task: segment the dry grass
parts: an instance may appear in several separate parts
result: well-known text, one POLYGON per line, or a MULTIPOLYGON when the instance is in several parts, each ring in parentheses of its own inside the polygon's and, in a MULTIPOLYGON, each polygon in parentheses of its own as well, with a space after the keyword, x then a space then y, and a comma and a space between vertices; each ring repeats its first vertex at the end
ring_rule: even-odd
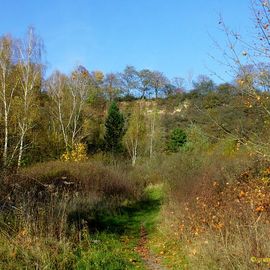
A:
POLYGON ((0 269, 19 269, 30 266, 34 269, 70 269, 74 269, 77 259, 74 253, 88 236, 83 236, 100 229, 95 216, 115 211, 125 201, 137 201, 143 195, 144 184, 134 180, 122 170, 102 165, 96 162, 86 162, 82 163, 53 161, 53 162, 41 163, 31 167, 20 170, 17 174, 6 175, 2 180, 2 188, 0 192, 0 253, 0 269))
MULTIPOLYGON (((251 258, 269 258, 270 242, 269 232, 270 224, 269 206, 270 204, 270 191, 269 186, 257 179, 251 182, 230 184, 221 190, 213 181, 213 188, 210 196, 206 197, 204 191, 200 196, 191 199, 180 207, 185 210, 180 214, 178 214, 175 230, 178 236, 185 244, 187 253, 190 259, 191 265, 194 269, 199 265, 204 266, 199 269, 251 269, 256 268, 254 263, 251 258)), ((268 265, 264 265, 265 269, 268 265)))
MULTIPOLYGON (((68 205, 73 205, 86 204, 90 206, 104 200, 116 202, 121 201, 125 199, 134 200, 138 199, 142 193, 143 185, 137 181, 133 181, 125 172, 98 164, 93 164, 89 162, 82 163, 70 162, 62 162, 58 161, 38 164, 32 167, 21 170, 19 173, 7 176, 2 180, 3 188, 0 193, 1 208, 9 207, 19 209, 30 209, 35 212, 39 207, 43 208, 47 206, 56 209, 61 205, 64 209, 68 205)), ((29 215, 33 216, 34 212, 29 215)))
POLYGON ((188 269, 269 269, 269 264, 262 262, 262 258, 270 258, 270 170, 266 161, 261 161, 249 155, 245 148, 229 153, 224 152, 224 148, 217 145, 203 150, 194 152, 194 150, 179 153, 168 158, 160 167, 160 173, 168 184, 168 198, 163 209, 164 220, 161 224, 161 231, 165 232, 167 242, 179 242, 171 249, 178 253, 180 245, 183 253, 178 256, 187 258, 188 269))

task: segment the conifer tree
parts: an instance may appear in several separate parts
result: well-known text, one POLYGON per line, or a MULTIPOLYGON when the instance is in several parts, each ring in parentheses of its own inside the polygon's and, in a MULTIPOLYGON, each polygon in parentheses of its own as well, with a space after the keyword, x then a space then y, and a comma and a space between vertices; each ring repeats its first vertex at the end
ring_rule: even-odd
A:
POLYGON ((178 152, 181 148, 181 147, 185 145, 187 141, 187 136, 185 132, 181 129, 180 128, 177 128, 173 129, 170 135, 169 140, 167 146, 169 151, 174 152, 178 152))
POLYGON ((109 108, 107 118, 105 122, 105 137, 104 135, 105 145, 106 151, 116 153, 116 152, 120 152, 122 149, 122 139, 125 132, 124 127, 125 122, 124 119, 123 115, 120 111, 116 103, 113 101, 109 108))

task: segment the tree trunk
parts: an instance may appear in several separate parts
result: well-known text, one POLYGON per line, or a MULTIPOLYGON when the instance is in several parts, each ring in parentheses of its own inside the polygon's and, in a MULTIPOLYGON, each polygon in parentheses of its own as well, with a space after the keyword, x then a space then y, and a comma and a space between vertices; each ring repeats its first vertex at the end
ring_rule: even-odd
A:
POLYGON ((4 167, 8 166, 7 165, 7 160, 8 144, 8 118, 6 106, 6 102, 4 106, 5 107, 4 110, 4 134, 5 132, 4 137, 4 144, 3 159, 4 167))
POLYGON ((24 130, 21 135, 20 142, 19 152, 18 159, 17 168, 19 169, 21 166, 21 164, 23 152, 24 136, 24 130))

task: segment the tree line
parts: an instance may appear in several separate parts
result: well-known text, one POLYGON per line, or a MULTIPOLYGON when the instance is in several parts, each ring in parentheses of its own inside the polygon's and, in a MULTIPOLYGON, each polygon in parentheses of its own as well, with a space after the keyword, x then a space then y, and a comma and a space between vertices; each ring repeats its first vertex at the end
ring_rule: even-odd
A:
MULTIPOLYGON (((108 123, 105 118, 110 104, 114 101, 120 102, 125 111, 123 118, 123 130, 118 131, 122 139, 121 144, 113 146, 119 150, 122 146, 134 165, 139 155, 146 155, 151 158, 158 149, 174 149, 166 146, 168 137, 179 134, 179 140, 187 137, 181 131, 172 129, 179 128, 179 122, 175 122, 169 129, 170 124, 164 124, 164 117, 158 101, 171 99, 170 107, 177 106, 186 99, 198 100, 201 105, 208 109, 225 103, 229 96, 238 95, 244 89, 254 83, 251 71, 247 73, 250 68, 246 67, 246 71, 238 74, 234 84, 228 83, 217 85, 209 77, 201 75, 194 81, 190 90, 185 90, 185 80, 180 77, 168 79, 163 72, 146 69, 138 70, 132 66, 128 66, 121 72, 105 74, 101 71, 88 71, 84 66, 77 66, 70 74, 66 75, 59 71, 54 71, 49 77, 45 78, 45 66, 43 62, 44 49, 42 40, 35 32, 33 28, 29 28, 25 37, 17 40, 9 35, 1 36, 0 41, 0 141, 1 167, 17 167, 34 162, 58 158, 77 147, 79 142, 86 145, 88 153, 96 152, 97 150, 108 151, 110 139, 114 136, 108 134, 108 123), (125 106, 125 102, 134 101, 125 106), (155 101, 147 104, 147 100, 155 101), (173 100, 178 100, 175 105, 173 100)), ((192 121, 197 118, 194 112, 192 121)))

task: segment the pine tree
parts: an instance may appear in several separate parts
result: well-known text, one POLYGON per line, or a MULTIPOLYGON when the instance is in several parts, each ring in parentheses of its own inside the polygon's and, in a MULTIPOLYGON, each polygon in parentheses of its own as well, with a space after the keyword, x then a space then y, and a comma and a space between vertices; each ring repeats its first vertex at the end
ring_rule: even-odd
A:
POLYGON ((167 146, 169 151, 174 152, 178 152, 181 148, 181 147, 185 145, 187 141, 187 136, 185 132, 181 129, 180 128, 177 128, 173 129, 170 135, 169 140, 167 146))
POLYGON ((122 139, 125 132, 124 127, 125 123, 123 115, 119 110, 118 105, 114 102, 112 102, 108 111, 108 115, 106 120, 105 123, 105 137, 104 135, 105 145, 106 151, 116 153, 116 152, 120 152, 122 149, 122 139))

